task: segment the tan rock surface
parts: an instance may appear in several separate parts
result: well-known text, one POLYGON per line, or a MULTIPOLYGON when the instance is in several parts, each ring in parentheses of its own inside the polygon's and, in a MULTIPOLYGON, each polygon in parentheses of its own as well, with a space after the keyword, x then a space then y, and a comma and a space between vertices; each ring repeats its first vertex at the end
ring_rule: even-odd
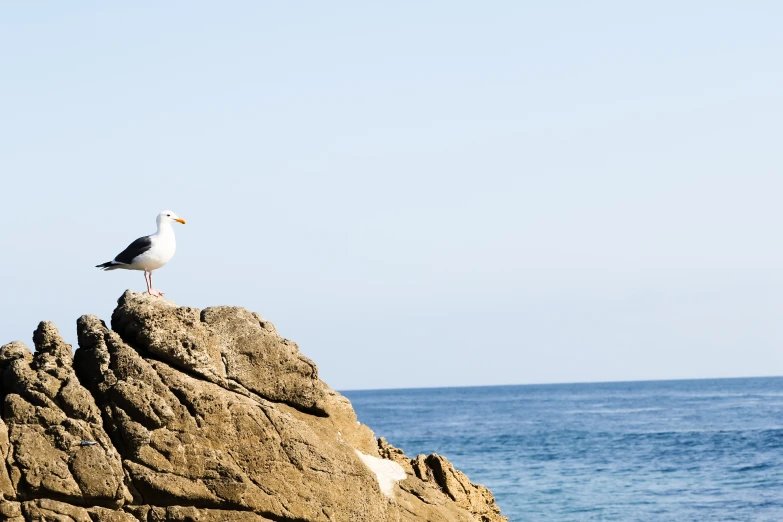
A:
POLYGON ((118 507, 131 498, 124 484, 124 474, 120 458, 103 428, 101 416, 88 391, 79 383, 72 366, 73 357, 71 347, 62 340, 53 324, 42 322, 34 333, 35 355, 20 343, 11 343, 0 348, 0 371, 2 375, 3 415, 4 425, 0 426, 0 447, 3 451, 9 474, 0 473, 0 490, 6 498, 46 497, 69 500, 80 503, 118 507), (82 445, 82 441, 96 442, 89 445, 82 445))
POLYGON ((251 522, 382 521, 504 521, 488 489, 473 484, 440 455, 410 459, 383 439, 376 440, 370 429, 358 422, 349 401, 319 380, 316 366, 259 315, 236 307, 184 308, 162 299, 125 292, 112 317, 112 330, 94 316, 84 316, 76 323, 80 346, 74 357, 51 323, 41 323, 34 336, 35 356, 19 342, 0 347, 3 411, 0 423, 0 449, 8 466, 0 466, 1 520, 48 520, 106 522, 141 520, 146 522, 225 521, 251 522), (374 461, 404 471, 406 476, 384 495, 375 476, 355 451, 396 462, 374 461))

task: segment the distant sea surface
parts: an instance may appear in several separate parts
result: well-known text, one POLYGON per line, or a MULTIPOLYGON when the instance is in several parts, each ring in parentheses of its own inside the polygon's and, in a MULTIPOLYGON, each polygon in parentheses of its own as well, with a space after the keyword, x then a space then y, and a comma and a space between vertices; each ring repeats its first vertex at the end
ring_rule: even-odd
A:
POLYGON ((444 455, 473 481, 490 487, 502 511, 511 521, 783 521, 783 378, 734 379, 420 389, 343 392, 352 402, 360 420, 410 456, 433 453, 444 455))

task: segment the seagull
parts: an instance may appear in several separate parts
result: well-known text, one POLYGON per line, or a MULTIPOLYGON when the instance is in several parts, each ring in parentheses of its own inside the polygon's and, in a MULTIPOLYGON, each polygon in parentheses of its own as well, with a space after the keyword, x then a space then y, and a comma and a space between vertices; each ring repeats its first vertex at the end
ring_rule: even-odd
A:
POLYGON ((139 238, 134 241, 111 261, 95 266, 104 270, 126 269, 131 270, 143 270, 148 294, 154 296, 162 296, 163 292, 152 288, 152 271, 163 266, 171 260, 175 252, 176 246, 174 231, 172 227, 173 222, 185 224, 185 220, 177 216, 173 211, 164 210, 156 217, 157 231, 153 234, 139 238))

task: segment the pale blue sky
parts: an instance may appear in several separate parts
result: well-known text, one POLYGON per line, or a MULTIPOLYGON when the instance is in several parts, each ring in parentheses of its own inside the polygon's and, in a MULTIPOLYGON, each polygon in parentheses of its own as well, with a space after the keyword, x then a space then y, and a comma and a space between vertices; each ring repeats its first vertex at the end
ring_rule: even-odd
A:
POLYGON ((93 266, 110 259, 136 237, 154 231, 155 214, 168 207, 189 221, 178 230, 178 255, 155 275, 155 285, 182 306, 242 305, 260 313, 318 363, 323 378, 337 389, 768 375, 783 375, 783 286, 781 122, 783 118, 783 4, 776 2, 459 2, 34 2, 14 1, 0 3, 0 175, 2 179, 0 342, 29 338, 39 319, 54 320, 68 340, 75 343, 75 319, 86 312, 107 319, 124 289, 145 290, 141 272, 102 273, 93 266))

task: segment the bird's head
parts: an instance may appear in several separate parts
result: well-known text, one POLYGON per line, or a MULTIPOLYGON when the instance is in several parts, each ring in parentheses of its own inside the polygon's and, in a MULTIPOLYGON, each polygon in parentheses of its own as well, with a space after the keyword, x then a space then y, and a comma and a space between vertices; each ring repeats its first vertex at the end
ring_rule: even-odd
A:
POLYGON ((158 214, 156 221, 158 225, 165 223, 177 222, 183 224, 187 223, 185 220, 179 217, 172 211, 168 210, 165 210, 158 214))

